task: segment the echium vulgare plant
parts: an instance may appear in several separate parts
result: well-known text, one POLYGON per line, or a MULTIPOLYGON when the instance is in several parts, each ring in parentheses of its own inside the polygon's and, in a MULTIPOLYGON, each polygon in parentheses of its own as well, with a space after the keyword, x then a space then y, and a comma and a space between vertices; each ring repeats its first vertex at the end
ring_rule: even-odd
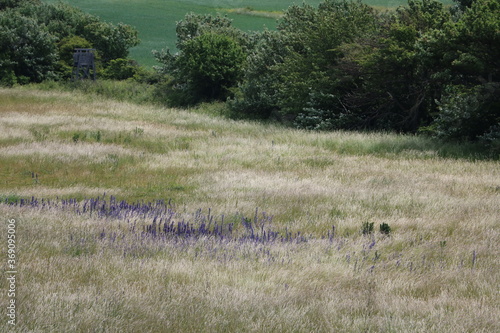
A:
MULTIPOLYGON (((272 217, 265 212, 259 212, 257 208, 252 219, 237 213, 230 218, 228 222, 224 215, 216 216, 212 215, 211 208, 205 215, 200 208, 193 214, 188 215, 175 212, 175 205, 170 201, 158 200, 150 202, 138 202, 130 203, 124 200, 117 200, 115 196, 100 196, 83 200, 69 199, 41 199, 33 197, 29 199, 21 198, 17 200, 6 199, 2 203, 14 206, 42 209, 70 211, 78 215, 86 215, 102 219, 125 221, 129 227, 129 232, 140 234, 154 239, 211 237, 228 240, 248 241, 257 243, 282 242, 305 242, 309 239, 301 232, 292 233, 286 229, 283 233, 272 229, 272 217)), ((102 230, 99 238, 104 238, 113 233, 102 230)), ((334 234, 329 232, 327 238, 332 239, 334 234)))

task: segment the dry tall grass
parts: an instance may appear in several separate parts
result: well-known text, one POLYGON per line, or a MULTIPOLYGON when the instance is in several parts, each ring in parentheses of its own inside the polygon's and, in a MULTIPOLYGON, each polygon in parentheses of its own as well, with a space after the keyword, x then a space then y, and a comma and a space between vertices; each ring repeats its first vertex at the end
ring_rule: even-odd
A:
MULTIPOLYGON (((256 208, 273 216, 274 229, 307 235, 308 242, 266 243, 223 241, 208 237, 174 242, 140 238, 124 230, 122 221, 75 214, 70 211, 0 205, 1 219, 15 218, 18 222, 19 275, 17 299, 19 305, 17 326, 10 328, 4 315, 1 328, 20 332, 500 332, 499 288, 500 164, 496 161, 476 161, 440 158, 435 146, 421 138, 388 134, 314 133, 246 122, 237 122, 181 110, 142 106, 71 94, 18 89, 0 90, 0 198, 86 198, 106 194, 130 201, 172 199, 178 211, 189 216, 198 209, 219 216, 253 216, 256 208), (374 222, 375 233, 362 235, 362 223, 374 222), (393 229, 389 236, 378 233, 378 226, 385 222, 393 229), (119 233, 121 237, 99 237, 102 231, 119 233), (334 239, 323 238, 335 226, 334 239)), ((7 280, 1 279, 0 308, 5 309, 7 280)), ((6 227, 1 227, 2 253, 6 253, 6 227)))

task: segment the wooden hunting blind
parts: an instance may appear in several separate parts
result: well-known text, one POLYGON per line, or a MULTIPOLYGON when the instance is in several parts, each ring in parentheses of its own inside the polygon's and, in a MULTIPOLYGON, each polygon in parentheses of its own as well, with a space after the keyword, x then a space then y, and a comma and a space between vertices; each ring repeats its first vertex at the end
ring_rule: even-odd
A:
POLYGON ((95 69, 95 57, 94 53, 95 49, 83 48, 76 48, 73 57, 74 62, 73 67, 73 76, 74 80, 86 79, 90 79, 95 80, 96 76, 95 69))

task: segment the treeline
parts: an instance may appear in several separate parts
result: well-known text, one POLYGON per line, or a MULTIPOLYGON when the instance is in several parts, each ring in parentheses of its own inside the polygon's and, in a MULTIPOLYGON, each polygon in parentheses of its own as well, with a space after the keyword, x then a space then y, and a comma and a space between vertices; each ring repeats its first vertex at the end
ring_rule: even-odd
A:
MULTIPOLYGON (((411 133, 425 133, 448 140, 480 141, 498 153, 500 149, 500 0, 458 0, 454 6, 446 7, 434 0, 409 0, 408 5, 395 10, 381 12, 359 2, 340 0, 326 0, 317 7, 307 5, 293 6, 286 10, 275 31, 247 33, 233 27, 228 17, 189 14, 177 24, 177 49, 174 54, 168 50, 153 52, 160 65, 147 81, 142 74, 141 80, 155 85, 156 96, 171 106, 187 106, 208 101, 224 101, 233 113, 241 117, 276 120, 298 128, 314 130, 378 130, 411 133)), ((69 39, 82 38, 97 49, 108 69, 108 77, 121 78, 138 77, 139 68, 130 68, 130 62, 125 61, 127 48, 137 44, 137 33, 126 25, 112 26, 62 4, 51 6, 32 1, 0 1, 2 11, 0 15, 1 29, 5 29, 8 22, 16 21, 9 33, 13 33, 23 25, 42 25, 45 29, 25 43, 26 47, 37 41, 37 48, 47 48, 46 52, 54 55, 49 65, 28 73, 17 68, 27 68, 14 62, 8 68, 9 55, 5 57, 4 47, 10 43, 2 30, 0 65, 18 79, 24 76, 36 81, 51 78, 50 73, 62 68, 53 65, 62 61, 69 39), (71 13, 74 22, 94 22, 73 24, 50 23, 63 16, 55 13, 71 13), (4 3, 23 2, 21 8, 9 9, 4 3), (28 8, 46 8, 38 14, 30 14, 28 8), (108 38, 99 39, 105 35, 119 36, 107 45, 108 38), (53 42, 40 42, 46 38, 53 42)), ((22 54, 12 59, 22 59, 22 54)))
POLYGON ((189 15, 177 25, 177 54, 166 51, 156 53, 157 60, 163 65, 159 69, 171 78, 165 90, 171 103, 184 105, 212 99, 227 100, 234 113, 258 118, 272 118, 304 129, 327 130, 344 129, 410 132, 425 132, 444 139, 481 140, 486 144, 499 146, 500 132, 500 0, 460 0, 454 7, 446 8, 439 2, 431 0, 409 0, 408 5, 393 11, 380 12, 360 2, 326 0, 316 8, 308 5, 289 7, 275 30, 249 35, 233 27, 228 19, 220 17, 189 15))

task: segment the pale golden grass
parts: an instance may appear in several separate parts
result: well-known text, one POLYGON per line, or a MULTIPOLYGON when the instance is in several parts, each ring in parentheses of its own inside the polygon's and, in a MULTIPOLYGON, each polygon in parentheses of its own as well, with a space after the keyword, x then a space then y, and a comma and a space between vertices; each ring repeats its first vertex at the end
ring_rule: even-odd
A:
MULTIPOLYGON (((500 166, 498 162, 439 158, 435 150, 419 147, 419 139, 388 134, 314 133, 246 122, 237 122, 181 110, 134 105, 76 95, 18 89, 0 90, 0 98, 0 156, 0 197, 82 198, 107 194, 131 201, 138 200, 172 199, 179 211, 189 217, 199 208, 216 215, 253 217, 256 210, 273 215, 274 230, 300 231, 311 239, 306 243, 243 244, 206 238, 173 242, 138 238, 127 231, 127 221, 107 220, 55 209, 46 210, 12 207, 0 204, 0 217, 18 219, 19 261, 18 332, 472 332, 494 332, 499 330, 500 240, 500 166), (375 234, 361 235, 362 222, 374 222, 375 234), (388 223, 393 230, 389 237, 377 232, 380 223, 388 223), (408 141, 408 148, 391 151, 391 145, 399 146, 408 141), (334 240, 322 239, 335 226, 334 240), (39 173, 39 181, 31 180, 31 172, 39 173), (124 238, 110 238, 113 231, 124 238)), ((0 237, 6 240, 6 228, 1 228, 0 237)), ((0 308, 4 308, 6 297, 0 297, 0 308)), ((4 291, 6 280, 1 279, 0 286, 4 291)), ((152 221, 137 219, 138 224, 152 221)))
POLYGON ((29 143, 23 143, 7 147, 0 148, 0 155, 8 157, 41 156, 48 158, 53 161, 55 160, 65 162, 69 162, 77 160, 83 163, 90 163, 101 162, 109 158, 109 155, 118 156, 139 156, 141 153, 116 145, 93 143, 83 143, 75 144, 56 142, 50 142, 46 141, 41 143, 37 142, 29 143))
MULTIPOLYGON (((480 257, 473 268, 469 252, 461 257, 432 240, 412 240, 408 233, 393 236, 414 244, 401 251, 386 251, 385 247, 398 240, 375 235, 376 246, 369 251, 366 246, 374 240, 370 237, 338 238, 333 241, 317 240, 301 244, 260 245, 227 243, 204 239, 185 245, 181 243, 134 243, 133 238, 119 242, 95 240, 95 231, 115 222, 83 217, 57 211, 40 212, 2 207, 1 214, 15 214, 21 222, 19 231, 20 245, 25 244, 22 259, 22 286, 19 293, 21 318, 17 327, 19 332, 84 331, 203 332, 224 331, 255 332, 349 332, 368 331, 425 332, 480 331, 491 332, 498 328, 497 287, 498 277, 495 270, 480 257), (374 262, 376 251, 383 256, 374 262), (76 254, 76 248, 84 251, 76 254), (432 260, 435 251, 438 257, 432 260)), ((493 246, 490 251, 499 252, 493 246)))
MULTIPOLYGON (((136 123, 130 122, 123 122, 110 119, 96 118, 91 116, 85 117, 76 117, 73 115, 33 115, 25 113, 10 113, 2 115, 0 125, 4 128, 11 128, 13 132, 11 135, 18 135, 15 131, 16 127, 18 130, 28 129, 27 133, 31 133, 35 130, 45 130, 47 134, 56 132, 87 131, 95 131, 99 130, 105 132, 132 131, 141 125, 140 121, 136 123)), ((6 136, 5 132, 3 135, 6 136)))
POLYGON ((121 194, 121 188, 106 188, 92 187, 76 186, 60 188, 48 187, 41 185, 17 190, 14 192, 7 192, 3 193, 5 196, 16 195, 29 198, 34 197, 38 197, 41 191, 45 194, 45 196, 53 198, 58 197, 72 198, 81 197, 97 197, 102 195, 105 193, 114 193, 116 196, 121 194))

